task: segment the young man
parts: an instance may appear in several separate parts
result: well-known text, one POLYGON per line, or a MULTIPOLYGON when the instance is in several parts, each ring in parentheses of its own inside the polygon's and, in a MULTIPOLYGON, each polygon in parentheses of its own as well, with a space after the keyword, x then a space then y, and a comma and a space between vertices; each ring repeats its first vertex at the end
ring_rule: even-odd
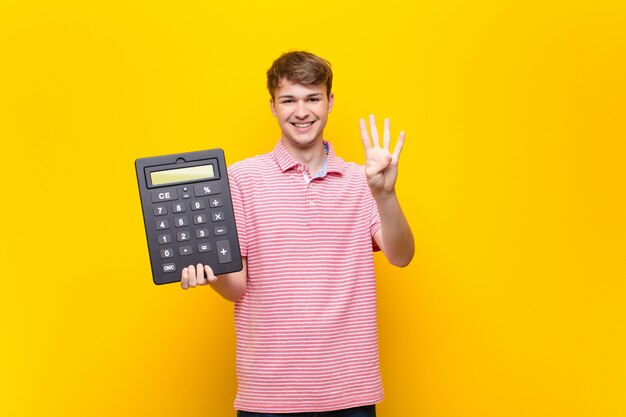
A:
POLYGON ((331 144, 323 139, 324 127, 334 102, 330 63, 310 53, 298 51, 284 54, 275 61, 267 73, 271 110, 281 128, 281 137, 272 152, 235 163, 229 169, 229 178, 243 262, 243 271, 214 277, 210 266, 192 265, 182 270, 181 285, 183 289, 209 284, 226 299, 235 302, 238 391, 235 405, 239 416, 271 416, 295 412, 299 416, 325 416, 364 417, 375 416, 375 406, 383 397, 379 366, 373 250, 381 250, 392 264, 403 267, 409 264, 414 254, 413 236, 395 194, 398 160, 404 140, 402 132, 391 154, 389 121, 385 120, 381 147, 374 116, 369 116, 371 141, 363 118, 360 127, 366 158, 365 167, 345 162, 335 155, 331 144))

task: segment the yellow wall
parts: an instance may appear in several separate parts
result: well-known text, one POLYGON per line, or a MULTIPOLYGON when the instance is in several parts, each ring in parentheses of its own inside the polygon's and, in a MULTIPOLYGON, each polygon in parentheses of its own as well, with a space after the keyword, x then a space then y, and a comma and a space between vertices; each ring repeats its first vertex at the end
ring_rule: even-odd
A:
POLYGON ((326 135, 345 159, 363 162, 357 119, 371 113, 391 117, 394 134, 406 129, 407 141, 401 160, 398 192, 416 236, 417 257, 408 269, 394 269, 376 254, 379 289, 380 345, 386 399, 378 409, 381 417, 609 417, 626 416, 626 220, 626 103, 626 5, 619 1, 550 1, 342 2, 76 1, 3 1, 0 5, 0 138, 1 142, 0 301, 0 416, 230 416, 235 389, 232 307, 207 288, 184 292, 175 285, 152 285, 133 162, 138 157, 219 147, 225 148, 228 163, 272 149, 279 131, 269 111, 264 72, 277 55, 291 49, 307 49, 326 57, 335 65, 336 100, 326 135))

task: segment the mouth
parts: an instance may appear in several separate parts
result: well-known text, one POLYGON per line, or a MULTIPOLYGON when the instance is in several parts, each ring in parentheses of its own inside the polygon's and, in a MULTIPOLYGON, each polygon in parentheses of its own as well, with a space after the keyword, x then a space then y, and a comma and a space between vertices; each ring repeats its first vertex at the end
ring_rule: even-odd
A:
POLYGON ((291 124, 297 129, 301 131, 304 131, 309 129, 315 122, 316 121, 309 121, 311 122, 301 123, 296 123, 292 122, 291 124))

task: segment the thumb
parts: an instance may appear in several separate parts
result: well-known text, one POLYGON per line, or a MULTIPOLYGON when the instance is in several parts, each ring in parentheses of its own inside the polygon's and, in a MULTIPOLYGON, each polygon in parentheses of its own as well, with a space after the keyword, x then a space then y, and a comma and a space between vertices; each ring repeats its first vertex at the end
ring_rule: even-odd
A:
POLYGON ((391 163, 393 159, 393 157, 389 154, 384 157, 383 161, 379 164, 380 170, 381 171, 385 170, 391 163))

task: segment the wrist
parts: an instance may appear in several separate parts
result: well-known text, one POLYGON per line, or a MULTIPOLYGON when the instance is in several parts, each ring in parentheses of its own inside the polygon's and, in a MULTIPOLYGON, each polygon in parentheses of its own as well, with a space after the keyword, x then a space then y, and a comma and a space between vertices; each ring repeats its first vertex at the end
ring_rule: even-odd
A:
POLYGON ((395 193, 395 188, 392 189, 388 191, 384 190, 371 190, 372 195, 377 204, 397 200, 396 191, 395 193))

